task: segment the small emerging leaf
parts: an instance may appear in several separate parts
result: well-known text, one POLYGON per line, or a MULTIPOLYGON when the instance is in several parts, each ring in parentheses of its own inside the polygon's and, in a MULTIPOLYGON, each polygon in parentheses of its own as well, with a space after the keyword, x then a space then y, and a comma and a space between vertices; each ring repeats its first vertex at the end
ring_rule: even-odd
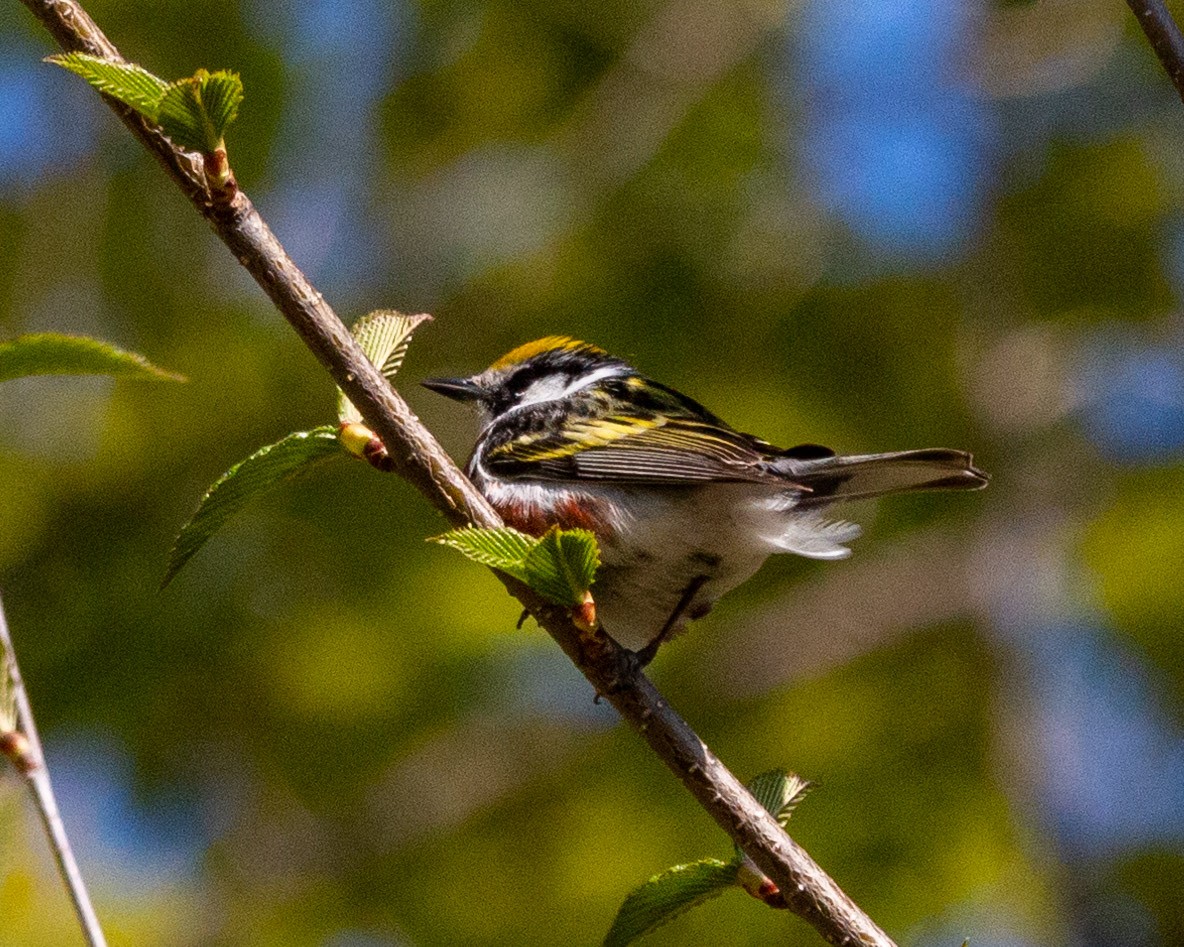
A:
POLYGON ((240 75, 226 70, 219 70, 212 74, 199 69, 195 77, 199 81, 201 88, 201 97, 215 134, 219 140, 223 139, 226 129, 238 118, 238 111, 244 97, 244 88, 240 75))
POLYGON ((655 876, 635 890, 624 901, 604 941, 605 947, 625 947, 638 938, 677 917, 693 907, 736 885, 738 863, 707 859, 674 867, 655 876))
POLYGON ((432 538, 432 541, 456 550, 471 560, 483 565, 500 570, 522 581, 526 581, 525 561, 529 553, 539 544, 539 540, 511 528, 485 529, 473 527, 463 527, 432 538))
POLYGON ((139 66, 132 63, 114 61, 83 53, 71 52, 47 57, 47 61, 58 65, 80 76, 99 91, 115 98, 134 109, 153 121, 157 121, 158 110, 168 84, 163 80, 139 66))
POLYGON ((172 548, 162 586, 166 586, 191 557, 235 514, 252 499, 270 488, 305 472, 313 465, 332 456, 345 455, 333 426, 322 426, 309 431, 294 433, 275 443, 264 447, 231 468, 214 483, 200 502, 197 512, 182 528, 172 548))
POLYGON ((550 601, 575 608, 582 605, 599 565, 599 552, 595 536, 588 530, 561 530, 553 526, 540 540, 510 528, 488 529, 466 527, 435 537, 434 541, 458 550, 473 561, 500 570, 522 581, 550 601))
POLYGON ((237 74, 226 71, 210 73, 199 69, 195 76, 169 83, 161 100, 156 118, 162 129, 178 147, 207 154, 222 146, 225 129, 235 120, 243 95, 242 81, 237 74))
MULTIPOLYGON (((795 808, 813 787, 812 783, 793 773, 782 770, 770 770, 757 775, 747 784, 747 788, 764 808, 771 813, 781 826, 785 828, 795 808)), ((740 848, 737 844, 734 849, 755 876, 765 878, 757 867, 740 848)), ((750 888, 750 893, 757 893, 750 888)))
POLYGON ((0 342, 0 381, 26 376, 55 374, 82 375, 96 374, 152 380, 185 381, 185 377, 157 367, 141 356, 91 338, 50 333, 39 333, 20 336, 7 342, 0 342))
MULTIPOLYGON (((428 314, 405 315, 393 310, 375 310, 359 319, 351 328, 352 335, 368 358, 389 381, 393 381, 402 363, 414 332, 422 323, 431 319, 428 314)), ((341 423, 354 423, 362 421, 362 416, 343 393, 338 391, 338 416, 341 423)))
POLYGON ((812 784, 798 775, 781 770, 772 770, 756 775, 747 786, 753 795, 777 820, 784 827, 798 804, 812 788, 812 784))
POLYGON ((588 530, 561 530, 553 526, 528 554, 524 562, 525 582, 546 598, 556 603, 573 607, 581 605, 587 592, 593 583, 600 563, 598 546, 594 535, 588 530))
POLYGON ((178 147, 208 154, 223 146, 225 130, 236 118, 243 96, 243 86, 239 75, 228 71, 209 72, 199 69, 194 76, 168 83, 134 63, 114 61, 82 53, 68 53, 47 57, 50 61, 79 75, 98 90, 119 100, 159 125, 178 147))

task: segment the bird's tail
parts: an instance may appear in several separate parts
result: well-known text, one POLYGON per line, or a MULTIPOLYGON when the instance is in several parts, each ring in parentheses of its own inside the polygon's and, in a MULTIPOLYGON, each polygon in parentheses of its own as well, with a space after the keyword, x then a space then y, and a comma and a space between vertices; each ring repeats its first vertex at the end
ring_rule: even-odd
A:
POLYGON ((800 506, 874 497, 899 492, 948 489, 973 490, 986 487, 989 476, 976 468, 971 453, 949 449, 923 449, 879 454, 820 457, 804 459, 790 455, 774 462, 773 469, 812 491, 797 499, 800 506))

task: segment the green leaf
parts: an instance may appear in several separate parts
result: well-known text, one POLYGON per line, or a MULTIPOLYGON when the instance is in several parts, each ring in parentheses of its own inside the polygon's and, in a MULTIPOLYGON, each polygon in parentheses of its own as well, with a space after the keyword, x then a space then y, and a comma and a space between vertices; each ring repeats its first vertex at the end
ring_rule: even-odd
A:
POLYGON ((240 75, 226 70, 220 70, 210 74, 200 69, 195 77, 200 84, 201 96, 214 134, 219 141, 223 138, 226 130, 237 118, 239 108, 244 97, 244 88, 240 75))
POLYGON ((622 947, 736 884, 738 864, 714 859, 705 859, 697 862, 677 866, 658 874, 630 893, 622 905, 604 941, 605 947, 622 947))
POLYGON ((546 598, 559 604, 575 606, 580 604, 593 582, 600 563, 598 546, 594 535, 588 530, 561 530, 553 526, 528 554, 524 562, 525 582, 546 598))
POLYGON ((117 98, 159 125, 175 144, 182 148, 207 154, 222 146, 226 129, 236 118, 243 96, 243 86, 239 75, 228 71, 210 73, 203 69, 196 72, 194 76, 168 83, 138 65, 110 60, 83 53, 65 53, 47 59, 81 76, 99 91, 117 98))
MULTIPOLYGON (((413 333, 420 324, 431 319, 428 314, 405 315, 393 310, 375 310, 360 318, 351 328, 352 334, 367 357, 389 381, 393 381, 403 361, 413 333)), ((357 423, 362 421, 361 415, 343 393, 338 391, 338 416, 342 423, 357 423)))
POLYGON ((99 91, 115 98, 134 109, 153 121, 157 121, 158 110, 168 83, 134 63, 118 62, 83 53, 71 52, 48 57, 46 61, 56 64, 80 76, 99 91))
POLYGON ((466 527, 446 533, 431 540, 458 550, 469 559, 504 572, 522 581, 547 599, 561 605, 576 606, 581 604, 584 594, 592 585, 599 562, 599 551, 594 535, 588 530, 561 530, 553 526, 540 540, 510 528, 486 529, 466 527))
POLYGON ((178 147, 207 154, 222 146, 225 130, 234 120, 243 97, 243 87, 239 75, 226 71, 210 73, 199 69, 195 76, 169 83, 160 102, 157 119, 162 129, 178 147))
MULTIPOLYGON (((746 786, 761 805, 775 817, 781 826, 785 828, 793 812, 801 801, 813 788, 813 784, 796 774, 782 770, 770 770, 757 775, 746 786)), ((737 855, 747 859, 738 845, 734 847, 737 855)), ((752 870, 759 873, 759 869, 753 864, 752 870)))
POLYGON ((812 784, 798 775, 781 770, 772 770, 760 774, 752 779, 747 786, 754 796, 778 821, 784 827, 798 804, 812 788, 812 784))
POLYGON ((522 581, 526 581, 525 561, 528 555, 539 543, 538 539, 508 527, 489 529, 473 527, 463 527, 435 537, 430 540, 458 551, 474 562, 502 571, 522 581))
POLYGON ((233 516, 251 500, 270 488, 304 473, 313 465, 330 457, 344 454, 335 427, 326 425, 304 432, 294 433, 275 443, 264 447, 231 468, 214 483, 202 499, 195 514, 182 528, 170 553, 169 563, 160 587, 166 586, 191 557, 233 516))
POLYGON ((55 374, 82 375, 96 374, 152 380, 185 381, 185 377, 157 367, 141 356, 91 338, 47 333, 39 333, 20 336, 7 342, 0 342, 0 381, 26 376, 55 374))

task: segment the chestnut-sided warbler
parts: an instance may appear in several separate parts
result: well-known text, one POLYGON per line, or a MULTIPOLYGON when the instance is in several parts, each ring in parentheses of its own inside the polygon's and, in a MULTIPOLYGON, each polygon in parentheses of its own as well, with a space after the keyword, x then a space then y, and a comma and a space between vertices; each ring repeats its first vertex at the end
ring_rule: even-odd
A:
POLYGON ((599 541, 603 562, 593 590, 603 628, 621 645, 636 651, 642 664, 651 660, 660 644, 709 611, 719 597, 750 577, 771 553, 790 552, 817 559, 841 559, 851 554, 845 544, 859 535, 859 526, 825 516, 833 503, 905 491, 983 488, 989 480, 966 452, 940 448, 844 457, 814 443, 783 449, 736 430, 687 396, 645 377, 624 361, 590 344, 564 337, 549 337, 518 347, 472 378, 424 380, 424 387, 479 408, 481 430, 466 472, 509 526, 539 536, 551 526, 591 529, 599 541))

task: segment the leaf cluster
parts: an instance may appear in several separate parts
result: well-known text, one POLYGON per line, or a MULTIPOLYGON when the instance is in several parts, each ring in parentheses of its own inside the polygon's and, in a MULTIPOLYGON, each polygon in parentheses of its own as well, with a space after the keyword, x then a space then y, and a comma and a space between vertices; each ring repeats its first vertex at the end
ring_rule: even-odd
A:
POLYGON ((471 560, 506 573, 523 582, 552 602, 571 607, 580 606, 594 581, 600 563, 599 550, 595 537, 590 531, 581 529, 563 530, 553 526, 540 539, 507 527, 492 529, 466 527, 437 536, 434 541, 457 550, 471 560))
POLYGON ((235 73, 223 70, 212 73, 200 68, 193 76, 168 82, 136 64, 111 60, 83 53, 74 52, 49 56, 48 60, 82 77, 97 90, 122 102, 157 124, 176 145, 184 149, 209 154, 224 146, 224 135, 227 128, 236 118, 244 94, 241 78, 235 73))

